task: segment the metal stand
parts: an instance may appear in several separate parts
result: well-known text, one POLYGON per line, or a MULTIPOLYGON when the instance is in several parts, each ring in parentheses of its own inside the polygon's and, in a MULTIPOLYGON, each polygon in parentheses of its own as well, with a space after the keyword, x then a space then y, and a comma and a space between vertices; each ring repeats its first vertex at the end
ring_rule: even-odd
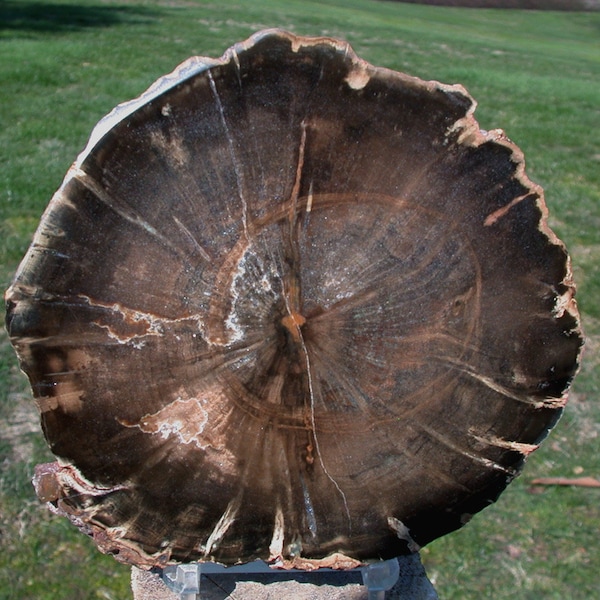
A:
POLYGON ((262 561, 257 561, 232 567, 226 567, 211 563, 192 563, 169 566, 157 573, 169 590, 182 600, 202 600, 201 591, 202 576, 208 577, 218 575, 239 575, 246 579, 255 579, 267 584, 269 578, 272 582, 277 581, 278 575, 293 579, 299 578, 308 583, 311 578, 326 574, 334 581, 338 574, 339 585, 344 587, 350 574, 355 580, 354 588, 362 576, 362 584, 367 588, 368 600, 396 599, 401 600, 439 600, 434 588, 428 579, 420 560, 419 554, 373 563, 361 568, 343 572, 327 569, 311 572, 295 570, 283 571, 275 571, 262 561))

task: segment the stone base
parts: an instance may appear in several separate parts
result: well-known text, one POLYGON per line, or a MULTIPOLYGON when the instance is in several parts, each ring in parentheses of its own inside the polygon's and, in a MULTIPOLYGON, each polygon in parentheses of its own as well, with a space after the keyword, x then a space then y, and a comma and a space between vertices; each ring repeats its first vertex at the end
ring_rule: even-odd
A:
MULTIPOLYGON (((262 571, 212 572, 208 569, 201 573, 200 586, 200 594, 191 594, 180 596, 169 589, 158 574, 132 567, 132 588, 135 600, 225 600, 230 598, 238 600, 279 600, 283 599, 306 600, 368 600, 368 591, 363 582, 363 573, 358 569, 346 571, 320 570, 311 572, 271 570, 262 571)), ((399 574, 396 584, 385 593, 385 600, 439 600, 434 588, 428 578, 418 553, 398 558, 399 574)), ((193 588, 197 590, 197 578, 193 588)))
MULTIPOLYGON (((201 575, 200 596, 202 600, 224 600, 232 597, 238 600, 279 600, 286 598, 297 600, 366 600, 368 596, 367 589, 363 586, 360 573, 352 572, 339 572, 292 574, 275 572, 271 574, 215 574, 201 575)), ((132 567, 132 587, 134 600, 180 600, 179 595, 171 591, 163 582, 158 574, 132 567)))

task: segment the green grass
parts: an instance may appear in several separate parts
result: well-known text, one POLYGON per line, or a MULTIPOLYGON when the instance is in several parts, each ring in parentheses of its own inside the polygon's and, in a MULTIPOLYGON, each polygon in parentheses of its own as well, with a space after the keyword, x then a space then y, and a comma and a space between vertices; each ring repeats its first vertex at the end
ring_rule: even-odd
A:
MULTIPOLYGON (((227 47, 261 28, 278 26, 303 34, 326 34, 346 38, 363 59, 425 78, 463 84, 480 103, 476 114, 483 129, 502 128, 525 151, 529 177, 544 186, 553 228, 571 250, 588 347, 571 402, 559 426, 496 505, 481 513, 464 529, 431 544, 421 555, 442 599, 589 599, 600 596, 600 491, 573 487, 530 490, 530 479, 544 475, 600 475, 598 391, 600 387, 600 153, 600 14, 456 9, 370 0, 338 0, 300 1, 238 0, 233 4, 173 0, 153 2, 137 0, 53 1, 0 0, 0 283, 6 288, 48 201, 98 119, 120 102, 137 96, 155 80, 192 54, 220 56, 227 47)), ((4 333, 0 337, 0 599, 128 598, 129 569, 96 552, 90 543, 64 520, 50 516, 38 503, 29 482, 34 464, 51 459, 38 430, 36 412, 4 333)))

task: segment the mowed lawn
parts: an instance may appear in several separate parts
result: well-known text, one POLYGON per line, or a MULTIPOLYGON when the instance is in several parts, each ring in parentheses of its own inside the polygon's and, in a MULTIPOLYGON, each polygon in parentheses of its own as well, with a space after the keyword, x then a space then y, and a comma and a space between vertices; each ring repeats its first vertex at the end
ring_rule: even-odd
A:
MULTIPOLYGON (((543 12, 432 7, 378 0, 339 0, 299 1, 237 0, 233 3, 186 0, 140 1, 0 0, 0 283, 5 290, 30 241, 45 206, 96 122, 118 103, 134 97, 190 55, 220 56, 228 46, 265 27, 281 27, 304 35, 332 35, 348 40, 362 59, 427 79, 463 84, 478 101, 477 117, 483 129, 503 128, 525 153, 529 177, 545 188, 551 226, 566 243, 572 255, 587 344, 583 365, 561 422, 498 502, 477 516, 464 529, 435 542, 422 551, 423 562, 442 599, 590 599, 600 597, 600 489, 576 487, 533 487, 530 481, 539 476, 600 476, 600 301, 600 13, 543 12)), ((52 460, 39 430, 37 413, 3 328, 0 337, 0 599, 125 599, 129 597, 129 568, 100 553, 64 519, 51 516, 35 497, 30 481, 35 463, 52 460)))

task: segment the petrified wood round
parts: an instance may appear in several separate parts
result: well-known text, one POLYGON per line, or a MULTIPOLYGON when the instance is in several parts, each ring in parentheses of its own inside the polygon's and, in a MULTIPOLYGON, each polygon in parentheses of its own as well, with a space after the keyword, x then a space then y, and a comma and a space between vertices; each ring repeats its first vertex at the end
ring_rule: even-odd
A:
POLYGON ((541 189, 526 179, 521 152, 500 131, 482 132, 473 117, 474 102, 462 87, 431 83, 364 63, 341 41, 268 31, 233 47, 219 60, 192 58, 138 99, 122 106, 102 120, 51 202, 8 294, 8 329, 39 404, 45 436, 60 462, 40 467, 35 478, 39 496, 94 537, 99 547, 143 568, 172 561, 213 560, 229 564, 261 557, 279 565, 351 567, 362 561, 404 554, 458 527, 497 498, 560 415, 578 360, 581 342, 569 262, 564 247, 548 228, 541 189))

